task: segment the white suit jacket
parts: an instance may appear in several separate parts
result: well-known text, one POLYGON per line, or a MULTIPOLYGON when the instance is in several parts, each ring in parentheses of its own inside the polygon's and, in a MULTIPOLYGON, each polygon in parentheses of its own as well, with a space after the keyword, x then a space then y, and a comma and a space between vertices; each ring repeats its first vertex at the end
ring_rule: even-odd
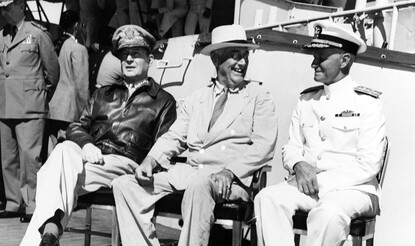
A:
MULTIPOLYGON (((188 149, 188 162, 184 165, 197 167, 200 175, 208 175, 222 170, 226 168, 232 171, 243 185, 250 186, 253 172, 268 163, 273 157, 277 136, 277 120, 274 102, 269 92, 265 91, 259 84, 248 83, 239 92, 229 95, 223 112, 208 133, 208 129, 213 107, 213 88, 212 84, 195 92, 186 99, 178 118, 167 133, 159 138, 149 153, 153 157, 164 167, 171 168, 169 162, 171 157, 181 154, 184 150, 188 149)), ((180 168, 177 165, 171 169, 180 168)))
POLYGON ((367 88, 359 87, 349 76, 344 79, 328 86, 326 85, 312 88, 307 90, 302 94, 294 111, 290 128, 288 144, 283 147, 283 164, 286 169, 293 173, 293 166, 300 161, 304 161, 322 170, 317 176, 319 187, 319 197, 322 198, 327 192, 338 189, 358 189, 378 196, 380 191, 376 176, 379 170, 383 150, 385 133, 385 123, 381 102, 377 97, 376 91, 371 91, 367 88))

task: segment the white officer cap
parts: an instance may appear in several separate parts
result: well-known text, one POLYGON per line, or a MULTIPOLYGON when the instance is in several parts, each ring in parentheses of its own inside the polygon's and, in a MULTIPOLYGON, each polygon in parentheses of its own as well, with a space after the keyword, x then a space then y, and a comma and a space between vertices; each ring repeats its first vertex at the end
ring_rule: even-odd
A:
POLYGON ((304 49, 315 49, 334 48, 338 48, 344 50, 353 54, 362 53, 366 51, 367 47, 365 43, 358 35, 351 31, 344 28, 341 25, 325 20, 321 21, 314 22, 314 36, 311 42, 303 46, 304 49))

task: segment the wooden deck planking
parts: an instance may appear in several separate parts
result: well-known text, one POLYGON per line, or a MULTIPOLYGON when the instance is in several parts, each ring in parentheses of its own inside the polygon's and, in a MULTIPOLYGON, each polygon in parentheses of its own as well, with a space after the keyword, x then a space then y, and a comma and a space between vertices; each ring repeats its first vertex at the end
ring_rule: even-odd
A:
MULTIPOLYGON (((10 219, 0 219, 0 246, 18 246, 25 232, 28 225, 27 223, 20 223, 18 218, 14 218, 10 219)), ((93 228, 98 229, 104 232, 111 232, 111 212, 97 209, 93 211, 93 219, 92 224, 93 228)), ((60 240, 60 246, 82 246, 84 242, 84 234, 65 232, 60 240)), ((157 225, 157 229, 159 237, 162 241, 170 241, 169 239, 177 240, 179 236, 180 231, 176 229, 171 228, 158 224, 157 225)), ((69 224, 72 227, 83 227, 85 215, 85 210, 80 210, 73 213, 72 217, 69 224)), ((110 238, 96 236, 92 236, 91 241, 91 246, 107 246, 112 244, 110 238)))

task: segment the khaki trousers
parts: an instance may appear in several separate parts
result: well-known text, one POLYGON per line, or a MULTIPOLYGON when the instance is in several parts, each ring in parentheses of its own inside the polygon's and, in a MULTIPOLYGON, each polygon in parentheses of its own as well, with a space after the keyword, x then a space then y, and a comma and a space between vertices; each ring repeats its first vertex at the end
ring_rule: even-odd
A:
MULTIPOLYGON (((208 244, 211 228, 215 220, 213 211, 216 203, 224 201, 218 193, 218 184, 209 177, 210 172, 206 166, 203 169, 185 164, 176 164, 176 166, 166 172, 161 172, 154 175, 154 182, 152 186, 140 186, 133 175, 126 175, 116 179, 113 182, 113 190, 116 203, 117 216, 121 234, 121 238, 123 246, 149 245, 150 246, 156 246, 160 245, 156 235, 156 231, 152 219, 154 212, 154 204, 160 199, 166 195, 171 193, 185 190, 181 207, 182 213, 182 217, 184 222, 179 241, 179 246, 199 246, 208 244)), ((235 200, 240 199, 246 201, 250 199, 248 193, 240 186, 233 184, 231 190, 231 195, 229 200, 235 200)))
POLYGON ((65 214, 61 221, 62 228, 66 227, 75 206, 78 195, 80 195, 95 191, 102 187, 111 187, 111 181, 120 176, 133 173, 138 164, 128 158, 117 155, 104 155, 104 165, 98 165, 86 163, 82 160, 82 150, 77 144, 71 141, 65 141, 55 147, 47 161, 38 172, 36 201, 37 205, 31 221, 20 246, 35 246, 39 245, 41 237, 39 229, 44 223, 47 220, 53 216, 57 210, 61 210, 65 214))
POLYGON ((6 119, 0 120, 2 170, 4 183, 5 194, 7 201, 6 206, 6 210, 16 212, 23 208, 25 208, 27 214, 32 214, 35 208, 36 180, 36 175, 42 164, 41 153, 44 130, 45 123, 45 119, 6 119))

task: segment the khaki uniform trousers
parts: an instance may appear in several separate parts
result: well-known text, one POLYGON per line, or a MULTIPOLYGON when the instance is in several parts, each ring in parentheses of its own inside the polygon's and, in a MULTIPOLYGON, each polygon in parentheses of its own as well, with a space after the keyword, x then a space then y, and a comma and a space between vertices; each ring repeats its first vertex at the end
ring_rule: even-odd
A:
POLYGON ((111 187, 111 181, 120 176, 133 173, 138 164, 126 157, 115 155, 104 155, 104 165, 100 165, 85 163, 82 159, 82 149, 75 143, 71 141, 66 141, 57 145, 42 168, 38 171, 36 201, 37 205, 31 221, 28 227, 20 246, 35 246, 39 245, 41 238, 39 228, 43 225, 45 221, 54 216, 56 210, 61 210, 64 214, 61 222, 62 228, 66 227, 75 206, 78 195, 80 195, 95 191, 102 187, 111 187))
POLYGON ((8 211, 19 212, 24 206, 27 214, 32 214, 36 206, 35 202, 36 186, 36 175, 42 164, 41 153, 44 129, 45 123, 45 119, 2 119, 0 122, 2 168, 4 184, 5 194, 7 201, 5 209, 8 211))
MULTIPOLYGON (((154 182, 152 186, 140 186, 136 180, 134 175, 126 175, 116 179, 113 182, 113 187, 114 197, 116 201, 116 208, 123 246, 149 245, 150 246, 156 246, 160 245, 156 235, 156 231, 152 219, 154 212, 154 204, 160 199, 166 195, 175 192, 185 190, 181 207, 184 224, 183 223, 178 246, 202 246, 208 244, 211 228, 215 221, 214 214, 215 203, 224 201, 218 193, 218 183, 213 181, 209 176, 206 166, 202 172, 199 168, 185 164, 177 165, 166 172, 161 172, 154 175, 154 182)), ((250 199, 246 190, 234 183, 231 187, 231 194, 228 200, 242 200, 246 201, 250 199)))
POLYGON ((348 236, 351 219, 362 216, 373 216, 377 214, 379 210, 378 200, 377 196, 357 190, 338 190, 329 192, 322 198, 317 200, 300 192, 297 188, 285 182, 264 188, 255 198, 254 204, 257 220, 258 246, 270 246, 275 245, 294 246, 294 238, 292 217, 297 209, 309 211, 307 222, 308 228, 306 242, 306 246, 333 246, 342 245, 348 236))

